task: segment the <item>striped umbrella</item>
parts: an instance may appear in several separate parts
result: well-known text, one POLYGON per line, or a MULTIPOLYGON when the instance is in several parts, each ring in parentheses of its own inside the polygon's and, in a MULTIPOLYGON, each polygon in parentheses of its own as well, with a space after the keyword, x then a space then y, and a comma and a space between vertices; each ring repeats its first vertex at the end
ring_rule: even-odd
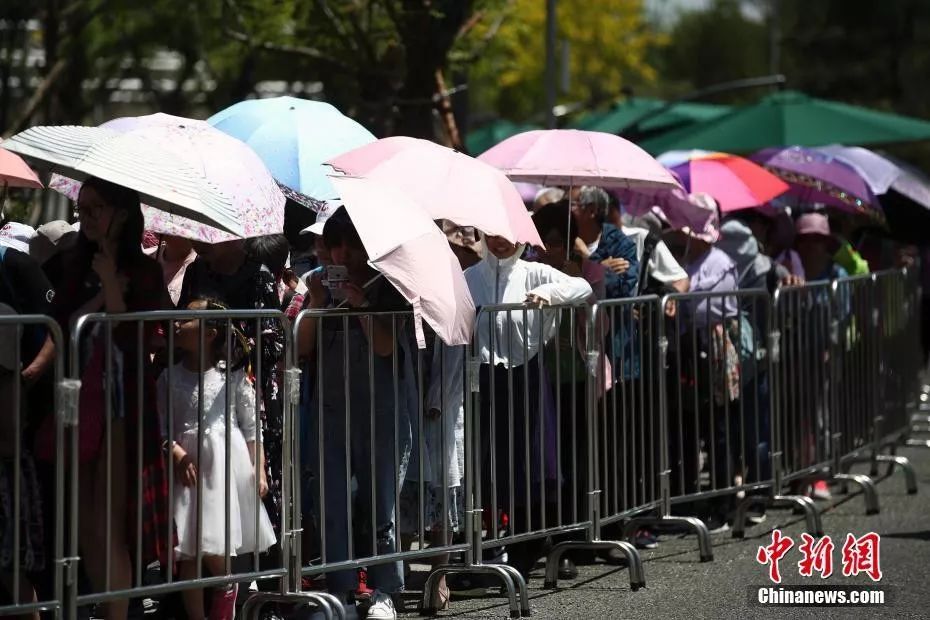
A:
POLYGON ((685 189, 691 194, 706 193, 714 198, 723 213, 761 206, 789 190, 789 186, 784 181, 754 162, 739 156, 724 153, 695 150, 693 151, 672 151, 659 156, 659 161, 679 176, 685 189))
POLYGON ((98 128, 78 127, 33 128, 10 139, 26 145, 27 157, 45 158, 46 165, 56 171, 49 186, 76 201, 83 180, 91 175, 137 190, 142 198, 147 230, 210 243, 283 232, 284 196, 259 158, 248 146, 201 121, 164 114, 153 115, 115 119, 98 128))

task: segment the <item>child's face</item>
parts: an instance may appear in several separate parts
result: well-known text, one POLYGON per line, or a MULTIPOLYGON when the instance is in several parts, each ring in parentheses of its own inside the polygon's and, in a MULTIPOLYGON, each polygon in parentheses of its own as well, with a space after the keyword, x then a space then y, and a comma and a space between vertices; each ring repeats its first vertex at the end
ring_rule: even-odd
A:
MULTIPOLYGON (((195 319, 190 320, 179 320, 174 322, 174 342, 176 347, 185 352, 197 354, 200 350, 200 321, 195 319)), ((216 335, 215 329, 210 328, 206 328, 203 335, 204 339, 204 345, 209 347, 216 335)), ((202 310, 206 309, 206 304, 199 302, 193 302, 188 307, 189 310, 202 310)))

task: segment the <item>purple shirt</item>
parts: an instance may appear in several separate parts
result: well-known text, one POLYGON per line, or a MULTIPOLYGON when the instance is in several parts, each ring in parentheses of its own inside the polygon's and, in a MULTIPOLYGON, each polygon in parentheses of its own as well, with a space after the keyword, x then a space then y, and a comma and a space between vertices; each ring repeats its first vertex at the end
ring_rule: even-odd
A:
MULTIPOLYGON (((711 247, 707 252, 685 267, 690 279, 690 293, 707 292, 729 292, 738 290, 738 275, 736 265, 726 253, 715 247, 711 247)), ((705 300, 698 303, 693 313, 694 322, 699 326, 706 326, 709 317, 711 324, 722 322, 724 317, 737 319, 737 307, 736 298, 728 296, 722 299, 705 300)))

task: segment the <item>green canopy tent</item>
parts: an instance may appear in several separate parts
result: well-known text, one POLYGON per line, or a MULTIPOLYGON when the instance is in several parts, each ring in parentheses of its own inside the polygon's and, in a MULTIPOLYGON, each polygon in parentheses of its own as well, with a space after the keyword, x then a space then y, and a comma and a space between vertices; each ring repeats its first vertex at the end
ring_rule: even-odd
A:
POLYGON ((655 155, 669 150, 702 149, 735 153, 753 152, 767 147, 792 145, 805 146, 818 146, 837 143, 852 145, 874 145, 926 140, 930 139, 930 121, 923 120, 812 97, 797 91, 786 90, 771 94, 752 104, 736 108, 720 117, 668 132, 640 142, 640 146, 655 155))
POLYGON ((486 151, 506 139, 517 134, 541 128, 535 124, 516 123, 501 119, 486 124, 479 128, 468 133, 465 138, 465 146, 470 154, 476 156, 486 151))
MULTIPOLYGON (((640 118, 663 108, 667 103, 659 99, 631 97, 616 103, 606 110, 590 112, 571 124, 572 128, 618 134, 640 118)), ((643 132, 650 132, 661 129, 671 129, 717 118, 730 110, 729 106, 702 103, 683 102, 672 104, 669 108, 645 119, 637 129, 643 132)))

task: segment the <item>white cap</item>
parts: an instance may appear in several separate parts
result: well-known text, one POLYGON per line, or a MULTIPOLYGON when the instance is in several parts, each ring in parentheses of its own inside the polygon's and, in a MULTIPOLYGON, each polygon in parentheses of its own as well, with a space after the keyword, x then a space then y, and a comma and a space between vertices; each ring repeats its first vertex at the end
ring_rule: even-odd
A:
POLYGON ((341 201, 335 200, 330 201, 326 201, 317 213, 315 223, 301 231, 301 234, 310 233, 316 235, 322 235, 324 227, 326 222, 342 205, 341 201))
POLYGON ((37 235, 36 231, 28 225, 17 222, 8 222, 0 231, 0 245, 8 247, 19 251, 28 254, 30 241, 37 235))

